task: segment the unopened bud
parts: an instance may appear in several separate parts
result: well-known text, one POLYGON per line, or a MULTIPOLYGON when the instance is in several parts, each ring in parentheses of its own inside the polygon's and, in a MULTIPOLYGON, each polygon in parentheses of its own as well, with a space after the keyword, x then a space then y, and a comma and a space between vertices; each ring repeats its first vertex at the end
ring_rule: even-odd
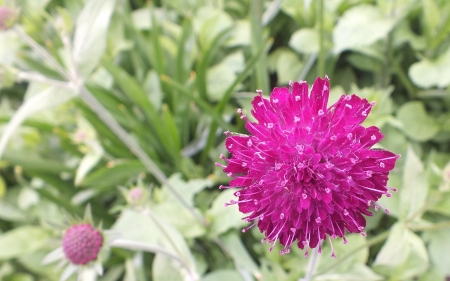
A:
POLYGON ((14 23, 16 18, 16 13, 11 9, 6 7, 0 6, 0 30, 6 30, 10 28, 14 23))

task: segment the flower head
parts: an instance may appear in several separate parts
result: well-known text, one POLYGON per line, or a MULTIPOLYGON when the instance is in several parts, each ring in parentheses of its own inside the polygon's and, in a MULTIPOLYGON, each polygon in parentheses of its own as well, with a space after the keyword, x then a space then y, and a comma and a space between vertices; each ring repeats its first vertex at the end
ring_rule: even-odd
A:
POLYGON ((72 264, 79 265, 83 265, 96 260, 101 247, 103 243, 103 238, 99 231, 91 225, 86 223, 81 224, 73 225, 66 231, 63 237, 62 243, 63 251, 66 257, 72 264))
POLYGON ((321 239, 342 237, 346 243, 345 232, 360 233, 365 236, 364 229, 366 222, 363 215, 371 216, 370 206, 377 210, 379 206, 389 212, 376 201, 383 195, 391 197, 387 185, 389 171, 393 169, 398 155, 385 150, 371 148, 384 137, 377 127, 366 127, 361 126, 375 104, 354 95, 344 95, 334 104, 327 108, 329 93, 329 84, 327 76, 325 79, 317 78, 310 93, 306 81, 291 83, 290 88, 275 88, 271 94, 270 100, 264 99, 261 92, 254 98, 252 114, 258 122, 250 122, 239 108, 240 118, 245 120, 247 129, 252 135, 231 134, 227 132, 226 147, 231 154, 231 158, 220 157, 228 162, 227 166, 219 164, 232 179, 229 185, 220 188, 239 188, 235 193, 239 200, 233 200, 225 205, 237 204, 241 212, 249 215, 243 219, 254 223, 243 232, 255 225, 265 234, 267 242, 273 244, 270 251, 278 240, 284 247, 280 254, 289 253, 291 246, 296 240, 299 248, 306 249, 305 256, 308 256, 308 249, 318 246, 321 253, 321 239))
POLYGON ((44 265, 60 261, 58 268, 67 265, 60 278, 61 281, 67 280, 72 274, 77 273, 80 281, 85 276, 103 275, 102 257, 108 250, 109 246, 115 237, 113 232, 106 230, 102 230, 101 225, 94 227, 90 208, 88 205, 83 220, 73 218, 69 218, 70 224, 63 232, 62 245, 45 256, 42 262, 44 265))

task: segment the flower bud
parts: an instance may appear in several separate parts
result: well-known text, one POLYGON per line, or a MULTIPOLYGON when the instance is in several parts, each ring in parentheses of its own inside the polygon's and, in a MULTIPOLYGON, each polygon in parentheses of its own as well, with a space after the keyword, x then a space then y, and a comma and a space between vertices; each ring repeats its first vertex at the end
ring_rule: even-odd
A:
POLYGON ((102 246, 103 242, 103 238, 100 232, 91 225, 92 224, 83 223, 81 224, 73 225, 66 231, 63 237, 63 251, 66 257, 72 264, 79 265, 83 265, 88 263, 97 259, 99 251, 102 246))
POLYGON ((0 30, 6 30, 10 28, 13 25, 16 18, 16 14, 15 14, 14 10, 11 9, 6 7, 1 6, 0 9, 0 30))

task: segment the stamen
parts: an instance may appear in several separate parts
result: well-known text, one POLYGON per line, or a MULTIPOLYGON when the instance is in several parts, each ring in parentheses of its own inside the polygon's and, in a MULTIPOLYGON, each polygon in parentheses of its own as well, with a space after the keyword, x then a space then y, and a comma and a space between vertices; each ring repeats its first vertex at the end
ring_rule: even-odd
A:
POLYGON ((215 162, 215 165, 218 167, 223 168, 225 168, 228 167, 218 162, 215 162))
POLYGON ((377 205, 383 209, 386 213, 387 214, 389 215, 390 213, 390 211, 378 202, 376 202, 377 205))
POLYGON ((250 229, 258 223, 256 222, 254 223, 248 227, 243 229, 242 230, 243 234, 244 233, 250 229))
POLYGON ((328 236, 330 243, 330 244, 332 251, 331 257, 333 258, 337 258, 336 257, 333 245, 330 237, 328 236))

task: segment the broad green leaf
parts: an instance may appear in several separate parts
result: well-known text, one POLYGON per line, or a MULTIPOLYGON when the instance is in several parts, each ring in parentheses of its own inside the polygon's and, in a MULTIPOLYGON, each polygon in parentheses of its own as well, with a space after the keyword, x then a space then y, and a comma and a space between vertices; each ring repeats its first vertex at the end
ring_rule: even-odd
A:
POLYGON ((165 280, 182 281, 187 279, 183 279, 183 275, 179 272, 183 270, 180 265, 174 263, 166 256, 159 254, 157 254, 154 259, 152 265, 152 276, 154 281, 167 281, 165 280))
POLYGON ((231 33, 230 39, 226 41, 225 45, 228 47, 246 46, 250 45, 251 41, 251 29, 250 22, 247 20, 238 20, 234 22, 234 27, 231 33))
POLYGON ((446 229, 437 230, 425 232, 423 235, 428 245, 428 249, 430 256, 431 262, 436 270, 438 271, 441 276, 450 276, 450 269, 448 263, 447 255, 450 251, 450 243, 448 243, 448 239, 450 236, 450 229, 446 229))
POLYGON ((244 281, 244 280, 239 272, 235 270, 226 269, 223 269, 215 271, 209 273, 200 280, 203 281, 220 281, 227 280, 240 281, 244 281))
POLYGON ((427 141, 433 138, 438 132, 439 128, 435 121, 432 117, 428 116, 426 111, 422 102, 418 101, 409 101, 411 102, 404 103, 397 113, 397 116, 403 125, 402 129, 407 136, 417 141, 427 141))
POLYGON ((233 83, 236 78, 236 76, 232 69, 223 64, 218 64, 208 69, 207 74, 207 90, 208 98, 212 101, 219 101, 223 96, 225 92, 233 83))
POLYGON ((391 227, 391 231, 387 241, 383 246, 374 263, 374 269, 378 272, 391 277, 394 280, 406 280, 424 272, 428 267, 428 254, 424 242, 415 234, 406 228, 403 223, 398 222, 391 227))
POLYGON ((17 34, 12 31, 4 31, 0 32, 0 42, 2 42, 2 44, 0 44, 0 66, 12 66, 16 60, 17 58, 16 54, 22 44, 22 43, 18 37, 17 34))
POLYGON ((39 195, 34 189, 27 187, 25 187, 21 189, 21 190, 18 197, 18 201, 17 203, 19 208, 23 210, 27 210, 28 209, 32 206, 37 204, 39 201, 39 195))
POLYGON ((341 281, 358 281, 362 280, 366 281, 370 281, 385 280, 382 276, 377 274, 371 270, 371 268, 366 265, 361 263, 357 263, 352 265, 349 269, 344 272, 340 273, 334 273, 318 275, 313 278, 314 281, 326 280, 341 281))
MULTIPOLYGON (((43 266, 42 262, 45 256, 49 253, 49 249, 43 246, 42 249, 35 251, 31 253, 22 254, 17 260, 18 263, 20 263, 21 267, 25 268, 27 271, 45 278, 45 280, 54 281, 58 281, 61 274, 61 272, 56 270, 57 264, 54 264, 50 266, 43 266)), ((0 276, 1 279, 1 273, 0 276)), ((61 249, 62 252, 62 248, 61 249)))
POLYGON ((447 51, 434 60, 424 59, 411 65, 409 69, 409 76, 414 84, 422 88, 430 88, 436 86, 439 88, 444 88, 450 85, 450 47, 447 51))
POLYGON ((337 54, 343 51, 357 47, 369 46, 381 39, 385 39, 394 25, 394 20, 390 18, 385 17, 381 11, 377 7, 369 5, 357 5, 346 11, 343 16, 339 19, 338 23, 334 29, 333 36, 334 47, 333 52, 337 54))
POLYGON ((2 220, 9 221, 15 221, 17 222, 22 221, 26 221, 27 219, 27 213, 23 211, 13 204, 8 202, 4 199, 1 199, 3 200, 0 200, 0 217, 2 220))
POLYGON ((399 216, 402 220, 408 218, 422 207, 426 200, 428 189, 428 185, 424 168, 422 163, 411 147, 408 147, 405 163, 403 170, 402 186, 399 190, 398 196, 399 198, 399 216))
POLYGON ((194 30, 198 33, 200 45, 202 50, 206 50, 210 48, 211 44, 217 36, 232 26, 233 22, 230 15, 221 10, 208 7, 205 6, 199 9, 193 19, 194 30))
POLYGON ((410 248, 407 247, 408 241, 408 236, 412 234, 401 222, 398 222, 391 227, 389 236, 386 242, 377 256, 374 263, 374 266, 382 266, 395 267, 400 265, 405 262, 410 252, 410 248))
POLYGON ((284 51, 281 51, 276 62, 276 70, 278 78, 278 85, 285 85, 289 83, 289 81, 297 81, 300 74, 304 65, 299 59, 297 54, 295 52, 288 50, 284 51))
POLYGON ((32 252, 38 249, 44 245, 50 236, 48 232, 43 229, 43 228, 35 226, 22 226, 9 231, 4 233, 0 235, 0 248, 2 249, 0 252, 0 260, 5 260, 19 257, 24 254, 32 252))
POLYGON ((246 271, 248 274, 252 274, 254 277, 258 278, 261 274, 255 262, 249 254, 247 250, 239 237, 235 231, 231 231, 221 236, 223 242, 226 249, 233 259, 236 267, 240 272, 246 271))
POLYGON ((329 246, 329 241, 324 241, 324 246, 323 252, 320 256, 320 260, 325 262, 320 262, 318 267, 318 271, 322 272, 330 266, 335 263, 339 263, 339 266, 333 268, 332 270, 323 272, 327 274, 337 273, 341 274, 349 272, 354 265, 357 264, 363 265, 366 264, 369 254, 369 250, 367 246, 364 246, 367 240, 366 238, 359 234, 350 234, 345 236, 350 243, 344 245, 342 239, 333 239, 332 242, 336 257, 335 259, 329 260, 332 254, 331 249, 329 246), (359 250, 354 254, 347 258, 346 256, 356 250, 359 250), (357 249, 363 248, 360 250, 357 249))
POLYGON ((3 130, 0 140, 0 159, 2 155, 9 140, 20 125, 30 116, 38 112, 55 107, 66 102, 76 96, 76 91, 63 88, 55 87, 51 87, 38 93, 27 99, 15 113, 12 117, 10 121, 7 125, 3 130))
POLYGON ((109 23, 115 4, 115 0, 90 0, 84 7, 77 19, 75 28, 73 54, 78 73, 84 78, 88 77, 89 75, 99 63, 105 49, 109 23))
POLYGON ((301 26, 311 26, 314 24, 316 12, 315 9, 316 5, 312 4, 312 1, 308 0, 301 0, 303 1, 295 0, 285 0, 281 2, 281 7, 282 11, 291 17, 301 26))
MULTIPOLYGON (((164 219, 169 222, 181 232, 186 237, 192 238, 200 236, 206 232, 205 228, 180 202, 164 185, 160 190, 155 190, 154 198, 156 202, 153 206, 153 212, 164 219)), ((179 195, 182 196, 185 201, 192 208, 194 208, 194 196, 199 192, 213 184, 212 180, 204 179, 192 179, 187 182, 183 181, 180 174, 170 176, 169 181, 179 195)))
POLYGON ((237 205, 227 206, 226 208, 224 204, 230 202, 230 200, 235 199, 235 197, 233 194, 236 190, 228 189, 221 192, 220 194, 214 201, 211 208, 207 211, 207 217, 211 220, 211 224, 210 229, 212 235, 215 236, 224 233, 231 228, 239 229, 244 226, 248 224, 242 220, 243 214, 240 213, 237 205))
MULTIPOLYGON (((175 228, 162 218, 152 213, 144 214, 129 209, 125 209, 112 228, 116 232, 120 233, 120 239, 133 242, 144 243, 144 245, 148 245, 155 249, 159 249, 166 251, 182 260, 194 273, 195 269, 195 261, 185 240, 176 228, 175 228)), ((137 248, 131 248, 135 250, 137 248)))
POLYGON ((309 28, 303 28, 293 33, 289 42, 289 46, 293 49, 299 53, 309 54, 313 53, 317 53, 319 50, 319 35, 316 29, 309 28))

